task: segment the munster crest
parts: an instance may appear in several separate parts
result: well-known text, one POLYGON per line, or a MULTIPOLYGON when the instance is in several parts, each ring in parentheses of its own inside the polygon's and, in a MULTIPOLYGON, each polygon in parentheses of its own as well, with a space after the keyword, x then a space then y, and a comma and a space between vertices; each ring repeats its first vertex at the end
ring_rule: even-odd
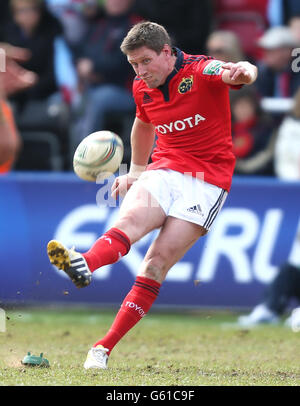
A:
POLYGON ((191 90, 193 83, 193 77, 191 74, 191 76, 187 78, 183 78, 178 87, 178 92, 182 94, 183 94, 191 90))

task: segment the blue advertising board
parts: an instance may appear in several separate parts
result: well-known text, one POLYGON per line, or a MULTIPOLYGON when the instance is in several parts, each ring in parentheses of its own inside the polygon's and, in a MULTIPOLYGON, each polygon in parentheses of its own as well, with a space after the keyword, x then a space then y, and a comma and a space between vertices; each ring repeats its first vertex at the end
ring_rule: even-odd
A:
MULTIPOLYGON (((46 251, 47 242, 52 239, 58 239, 68 246, 75 246, 78 251, 86 251, 101 234, 111 227, 120 209, 113 202, 105 203, 110 184, 99 185, 79 180, 74 174, 48 173, 13 173, 0 179, 0 257, 1 265, 0 298, 2 302, 78 303, 101 304, 119 304, 132 286, 140 264, 150 244, 157 235, 157 231, 151 233, 132 246, 129 254, 115 264, 101 268, 94 273, 92 284, 84 289, 76 289, 63 272, 57 270, 49 263, 46 251)), ((250 307, 260 302, 265 287, 274 277, 280 265, 290 258, 300 260, 299 223, 300 183, 289 183, 267 178, 236 178, 226 202, 208 235, 198 241, 182 259, 170 270, 166 280, 163 284, 156 305, 187 307, 250 307)))

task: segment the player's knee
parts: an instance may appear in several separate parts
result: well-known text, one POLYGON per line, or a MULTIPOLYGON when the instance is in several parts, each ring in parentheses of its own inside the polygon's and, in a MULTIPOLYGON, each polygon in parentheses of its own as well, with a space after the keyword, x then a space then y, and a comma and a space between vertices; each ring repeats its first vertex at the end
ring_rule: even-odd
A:
POLYGON ((210 230, 208 230, 203 227, 201 227, 200 236, 201 237, 205 236, 209 231, 210 230))
POLYGON ((131 241, 131 243, 134 243, 144 235, 144 224, 132 210, 128 210, 117 222, 114 226, 120 229, 127 234, 131 241))

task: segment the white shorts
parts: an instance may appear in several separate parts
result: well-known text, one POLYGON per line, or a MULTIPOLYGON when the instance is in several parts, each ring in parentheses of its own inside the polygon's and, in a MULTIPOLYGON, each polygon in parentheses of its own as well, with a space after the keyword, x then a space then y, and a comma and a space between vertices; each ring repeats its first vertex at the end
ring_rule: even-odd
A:
POLYGON ((145 171, 133 185, 141 185, 155 198, 164 211, 167 216, 171 216, 203 226, 208 231, 223 205, 228 194, 226 190, 191 176, 169 169, 153 170, 145 171))

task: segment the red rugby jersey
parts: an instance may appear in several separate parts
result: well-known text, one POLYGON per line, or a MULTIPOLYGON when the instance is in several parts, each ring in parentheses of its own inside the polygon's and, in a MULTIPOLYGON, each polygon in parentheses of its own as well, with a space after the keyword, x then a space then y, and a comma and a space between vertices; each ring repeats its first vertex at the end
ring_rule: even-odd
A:
POLYGON ((203 178, 207 182, 228 190, 230 189, 235 162, 235 157, 232 151, 231 122, 231 116, 229 98, 229 86, 222 81, 222 62, 203 55, 189 55, 176 48, 177 56, 175 68, 168 77, 164 85, 153 89, 148 88, 144 81, 137 77, 133 84, 133 94, 136 104, 136 116, 145 123, 152 123, 155 127, 157 138, 156 146, 151 156, 152 162, 147 169, 158 169, 167 168, 203 178))

